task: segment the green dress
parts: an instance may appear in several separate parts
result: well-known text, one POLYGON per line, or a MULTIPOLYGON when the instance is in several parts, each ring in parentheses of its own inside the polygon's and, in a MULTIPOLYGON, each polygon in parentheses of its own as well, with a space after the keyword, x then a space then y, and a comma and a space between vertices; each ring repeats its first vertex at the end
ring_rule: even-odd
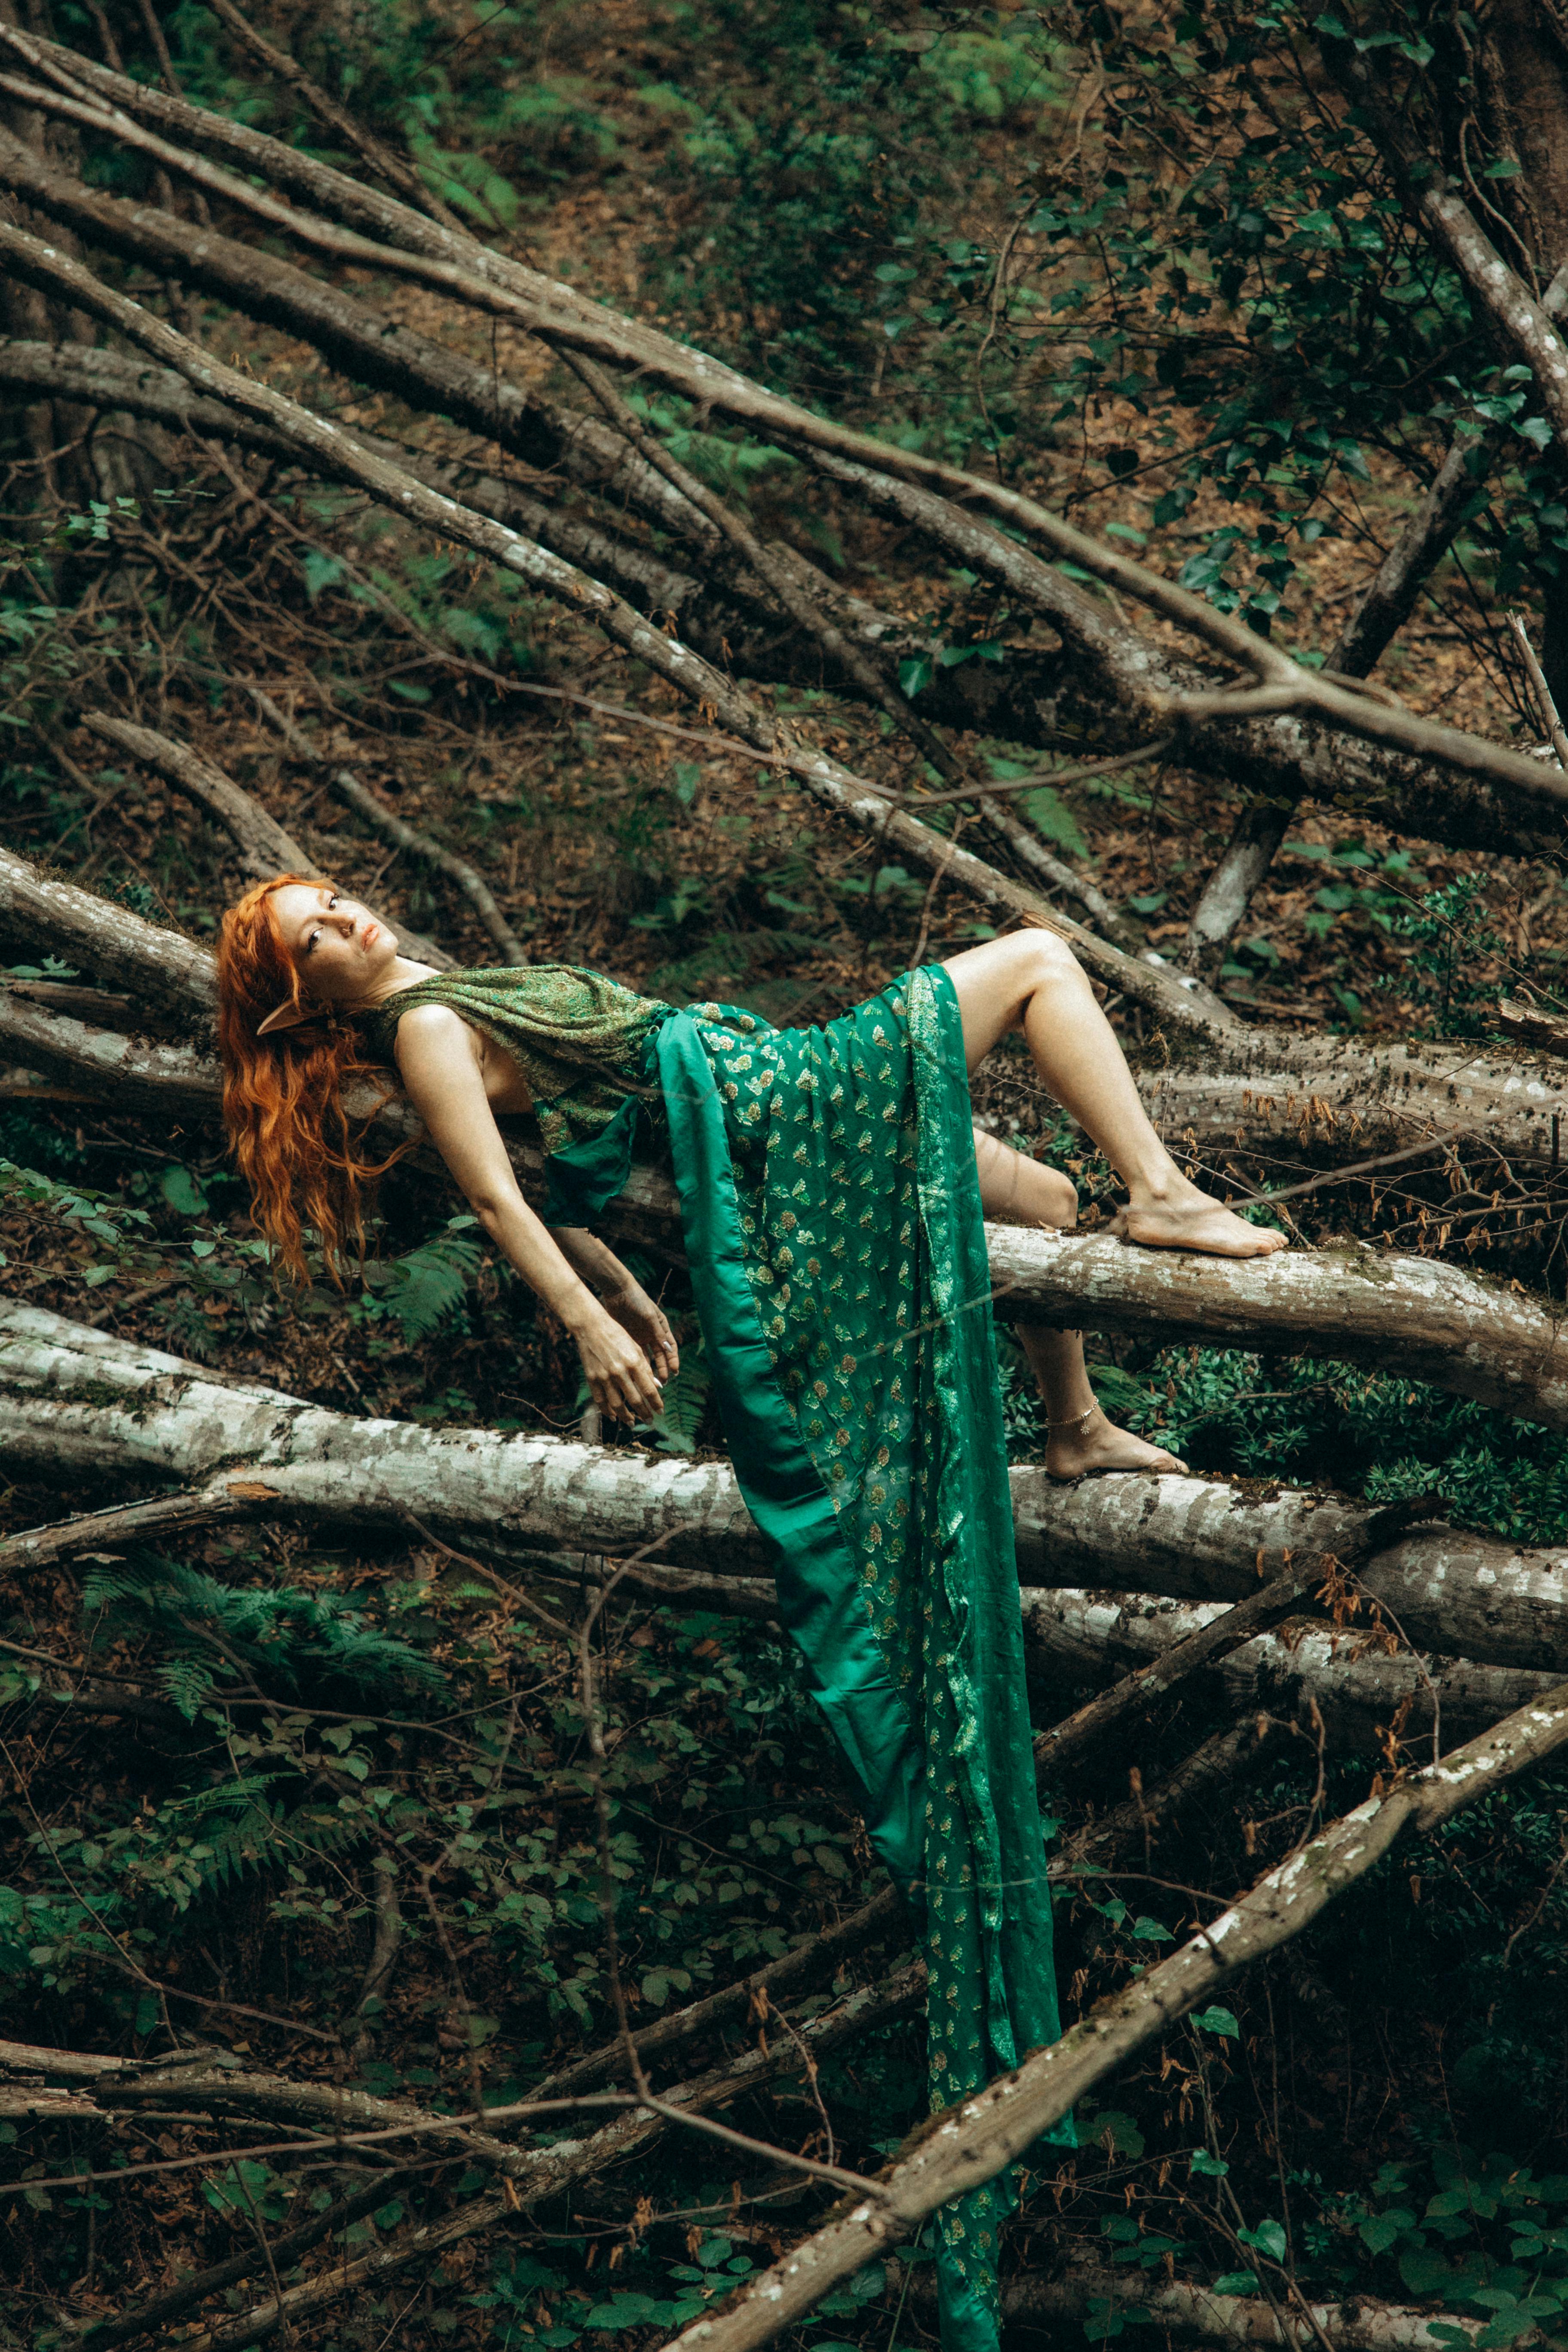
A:
MULTIPOLYGON (((814 1694, 861 1783, 870 1840, 924 1924, 931 2103, 950 2107, 1058 2034, 1043 1828, 1037 1804, 1002 1412, 960 1012, 946 970, 924 966, 824 1027, 778 1031, 752 1013, 714 1003, 677 1011, 576 966, 500 968, 438 975, 360 1016, 368 1042, 388 1062, 397 1019, 416 1003, 445 1002, 515 1055, 531 1088, 551 1181, 547 1223, 583 1223, 624 1186, 635 1153, 664 1159, 679 1187, 690 1275, 731 1457, 743 1497, 773 1549, 781 1618, 804 1654, 814 1694)), ((943 2343, 951 2352, 986 2352, 997 2343, 997 2231, 1016 2192, 1002 2178, 942 2210, 937 2251, 943 2343)))

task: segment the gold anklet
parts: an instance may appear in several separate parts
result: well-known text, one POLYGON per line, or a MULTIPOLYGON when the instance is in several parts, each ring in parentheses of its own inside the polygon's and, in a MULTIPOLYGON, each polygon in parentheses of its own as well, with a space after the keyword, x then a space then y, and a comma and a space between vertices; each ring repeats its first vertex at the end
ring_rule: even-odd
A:
POLYGON ((1064 1430, 1074 1430, 1082 1428, 1100 1408, 1097 1402, 1078 1415, 1067 1420, 1057 1422, 1047 1421, 1046 1427, 1048 1434, 1064 1430))

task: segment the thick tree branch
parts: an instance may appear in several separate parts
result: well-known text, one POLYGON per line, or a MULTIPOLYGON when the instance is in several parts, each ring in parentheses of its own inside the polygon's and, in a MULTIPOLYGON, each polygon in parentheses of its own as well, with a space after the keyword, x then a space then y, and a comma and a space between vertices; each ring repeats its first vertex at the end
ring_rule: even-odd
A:
POLYGON ((1034 1743, 1037 1771, 1044 1777, 1070 1767, 1082 1754, 1190 1676, 1214 1665, 1298 1611, 1304 1599, 1322 1581, 1323 1568, 1317 1563, 1292 1568, 1266 1587, 1181 1634, 1158 1657, 1146 1662, 1068 1716, 1037 1733, 1034 1743))
POLYGON ((260 804, 205 760, 163 733, 104 712, 89 710, 79 714, 79 723, 135 761, 153 770, 222 826, 238 848, 243 870, 256 879, 291 870, 313 877, 321 871, 312 856, 260 804))
MULTIPOLYGON (((1079 2328, 1103 2312, 1146 2313, 1169 2333, 1233 2347, 1279 2347, 1286 2352, 1452 2352, 1458 2337, 1477 2338, 1488 2323, 1484 2319, 1396 2305, 1362 2294, 1336 2303, 1310 2303, 1307 2317, 1258 2295, 1231 2296, 1190 2280, 1117 2271, 1093 2262, 1070 2266, 1059 2278, 1025 2274, 1009 2281, 1003 2289, 1003 2317, 1007 2325, 1040 2329, 1054 2336, 1068 2327, 1079 2328)), ((935 2310, 929 2273, 889 2263, 889 2290, 896 2295, 909 2280, 911 2304, 921 2314, 935 2310)), ((1528 2346, 1540 2333, 1533 2328, 1514 2341, 1528 2346)))

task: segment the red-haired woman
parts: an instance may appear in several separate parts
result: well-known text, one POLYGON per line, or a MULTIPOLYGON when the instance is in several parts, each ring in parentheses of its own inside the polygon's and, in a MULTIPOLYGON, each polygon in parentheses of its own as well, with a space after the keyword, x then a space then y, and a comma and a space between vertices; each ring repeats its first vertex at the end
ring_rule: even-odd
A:
MULTIPOLYGON (((586 1226, 626 1181, 635 1153, 661 1156, 675 1174, 696 1303, 735 1475, 774 1553, 780 1614, 805 1656, 815 1694, 859 1777, 872 1843, 925 1915, 933 2104, 948 2105, 1058 2033, 1042 1835, 1036 1800, 984 1216, 1066 1227, 1077 1205, 1068 1180, 972 1129, 967 1076, 1006 1032, 1020 1026, 1046 1086, 1118 1169, 1131 1198, 1111 1229, 1133 1242, 1248 1257, 1282 1246, 1282 1235, 1244 1223, 1181 1177, 1148 1121, 1114 1036, 1068 949, 1039 929, 995 940, 913 971, 824 1027, 781 1032, 733 1006, 668 1007, 576 966, 437 972, 402 956, 388 925, 326 884, 284 877, 253 890, 225 919, 218 960, 226 1116, 260 1227, 299 1273, 307 1223, 335 1263, 359 1234, 363 1181, 339 1096, 345 1078, 391 1066, 475 1213, 502 1254, 574 1335, 595 1402, 628 1423, 656 1412, 678 1357, 665 1317, 586 1226), (531 1115, 545 1150, 552 1190, 541 1219, 521 1198, 495 1114, 531 1115)), ((1088 1383, 1079 1334, 1033 1329, 1023 1336, 1046 1401, 1051 1473, 1178 1468, 1169 1454, 1107 1422, 1088 1383)), ((939 2268, 946 2342, 977 2352, 995 2342, 994 2231, 1005 2189, 992 2182, 947 2214, 939 2268)))

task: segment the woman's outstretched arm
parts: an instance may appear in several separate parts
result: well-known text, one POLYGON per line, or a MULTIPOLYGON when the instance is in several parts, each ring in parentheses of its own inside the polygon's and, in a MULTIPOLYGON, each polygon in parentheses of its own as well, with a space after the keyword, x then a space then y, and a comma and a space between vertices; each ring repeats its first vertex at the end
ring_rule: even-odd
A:
POLYGON ((398 1024, 395 1052, 405 1090, 482 1226, 509 1262, 569 1330, 577 1345, 595 1404, 611 1418, 628 1423, 649 1418, 662 1409, 659 1382, 644 1349, 596 1297, 522 1197, 489 1102, 473 1034, 452 1007, 432 1003, 412 1008, 398 1024))
POLYGON ((546 1230, 607 1311, 646 1351, 657 1380, 663 1382, 674 1377, 680 1366, 674 1333, 662 1309, 598 1235, 583 1227, 551 1227, 546 1230))

